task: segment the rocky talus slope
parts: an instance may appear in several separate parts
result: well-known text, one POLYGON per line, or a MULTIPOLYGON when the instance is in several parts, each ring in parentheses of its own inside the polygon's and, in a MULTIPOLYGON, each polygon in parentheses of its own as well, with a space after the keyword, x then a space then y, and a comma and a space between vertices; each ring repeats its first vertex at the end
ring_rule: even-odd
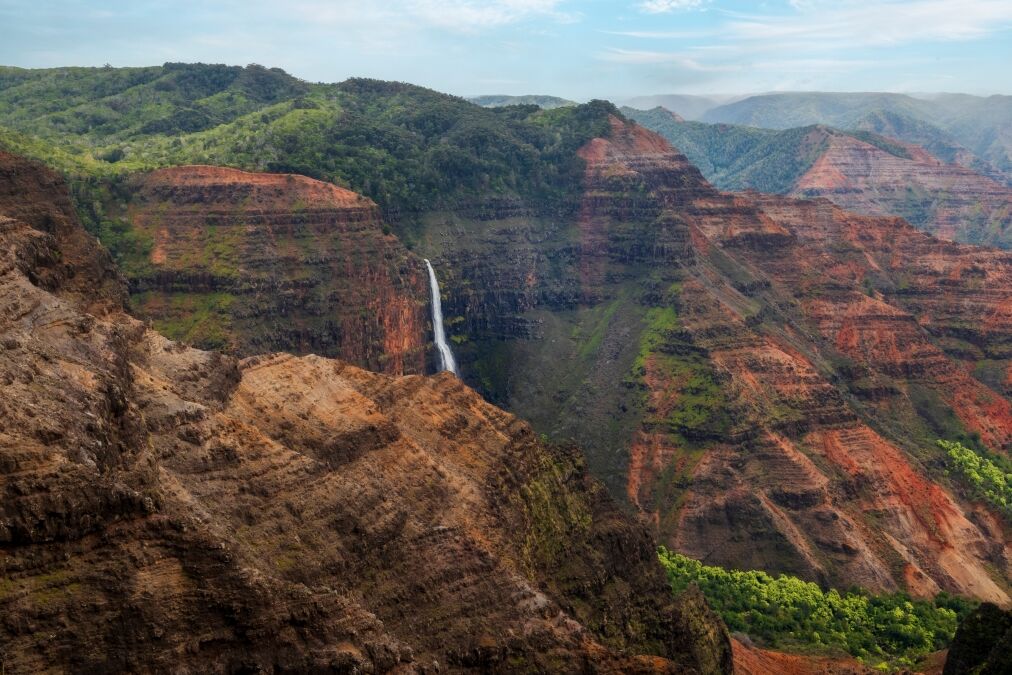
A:
POLYGON ((426 245, 442 267, 458 271, 445 282, 449 312, 458 314, 465 376, 549 435, 576 438, 587 449, 590 466, 653 521, 664 542, 712 564, 789 572, 839 587, 858 585, 881 591, 903 588, 922 597, 944 590, 1007 603, 1010 577, 1010 524, 983 504, 968 500, 961 485, 946 474, 944 454, 934 445, 938 437, 976 438, 993 452, 1007 453, 1012 435, 1009 377, 1012 336, 1012 255, 940 241, 897 219, 854 215, 826 201, 719 192, 658 135, 615 118, 609 136, 592 141, 580 151, 587 165, 583 200, 574 223, 545 215, 540 219, 489 218, 466 231, 459 221, 433 222, 426 245))
POLYGON ((302 176, 250 173, 221 167, 185 166, 158 170, 135 178, 129 190, 129 204, 122 214, 134 238, 146 243, 124 261, 135 307, 169 337, 242 355, 278 350, 335 356, 370 369, 399 374, 424 372, 428 339, 427 288, 423 266, 386 230, 376 204, 359 194, 302 176))
POLYGON ((617 510, 600 485, 588 477, 578 452, 541 442, 525 423, 485 402, 452 375, 395 377, 367 372, 340 361, 275 353, 242 360, 173 343, 122 312, 123 292, 101 248, 71 218, 25 222, 64 203, 63 189, 46 170, 3 156, 3 205, 0 220, 0 595, 0 662, 5 672, 458 672, 731 672, 728 635, 695 593, 672 601, 647 532, 617 510))

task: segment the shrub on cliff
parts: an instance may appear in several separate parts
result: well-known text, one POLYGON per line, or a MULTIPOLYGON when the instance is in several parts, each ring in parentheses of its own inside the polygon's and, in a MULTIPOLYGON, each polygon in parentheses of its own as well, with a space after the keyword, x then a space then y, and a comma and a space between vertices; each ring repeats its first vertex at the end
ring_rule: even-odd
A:
POLYGON ((1012 462, 1005 458, 996 455, 993 459, 978 454, 973 450, 958 442, 942 440, 937 440, 938 445, 946 451, 951 469, 969 489, 970 495, 974 498, 985 502, 1012 520, 1012 462))
POLYGON ((772 647, 838 649, 873 663, 890 662, 900 665, 911 665, 919 657, 944 647, 952 640, 960 617, 972 611, 975 603, 942 593, 933 601, 913 600, 904 593, 876 595, 857 590, 841 593, 835 589, 823 590, 816 584, 788 575, 773 576, 761 571, 738 571, 709 566, 661 547, 659 557, 675 593, 680 592, 691 584, 697 584, 708 601, 722 617, 731 631, 740 631, 772 647))

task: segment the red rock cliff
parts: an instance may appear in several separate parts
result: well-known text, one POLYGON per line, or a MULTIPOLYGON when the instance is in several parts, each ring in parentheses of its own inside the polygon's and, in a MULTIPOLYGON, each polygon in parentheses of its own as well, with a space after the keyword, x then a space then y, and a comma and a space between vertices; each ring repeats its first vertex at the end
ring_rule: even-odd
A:
POLYGON ((151 242, 145 260, 129 261, 133 298, 138 309, 169 336, 246 355, 276 349, 341 357, 359 365, 395 374, 424 372, 428 331, 428 291, 421 261, 407 252, 395 237, 385 233, 378 207, 366 198, 333 185, 294 175, 257 174, 219 167, 191 166, 157 170, 138 180, 127 214, 134 235, 151 242))
MULTIPOLYGON (((392 377, 317 356, 265 355, 242 360, 173 343, 121 312, 87 313, 86 284, 98 291, 105 257, 72 218, 51 233, 0 214, 0 569, 0 654, 7 672, 83 671, 244 671, 437 673, 479 669, 518 672, 731 672, 727 632, 695 598, 672 601, 648 534, 622 514, 584 470, 579 453, 542 443, 526 424, 485 402, 452 375, 392 377), (87 240, 95 261, 80 252, 87 240)), ((29 166, 30 199, 44 198, 50 175, 29 166)))
POLYGON ((593 468, 651 519, 665 543, 711 564, 793 573, 823 583, 929 595, 941 589, 1006 602, 1012 577, 1009 524, 988 507, 967 499, 965 490, 945 472, 945 458, 935 446, 936 438, 975 434, 993 452, 1008 452, 1011 427, 1008 377, 1012 339, 1012 259, 1006 253, 943 242, 919 232, 900 219, 854 215, 827 202, 718 192, 660 136, 615 118, 609 136, 593 140, 579 152, 586 163, 584 193, 575 222, 567 229, 495 220, 443 245, 446 259, 479 257, 493 237, 513 243, 524 256, 485 259, 482 272, 457 284, 472 298, 495 288, 475 317, 518 311, 495 302, 524 291, 532 306, 517 317, 538 327, 515 343, 494 342, 493 361, 479 350, 475 371, 509 368, 505 383, 492 391, 547 433, 578 438, 593 468))

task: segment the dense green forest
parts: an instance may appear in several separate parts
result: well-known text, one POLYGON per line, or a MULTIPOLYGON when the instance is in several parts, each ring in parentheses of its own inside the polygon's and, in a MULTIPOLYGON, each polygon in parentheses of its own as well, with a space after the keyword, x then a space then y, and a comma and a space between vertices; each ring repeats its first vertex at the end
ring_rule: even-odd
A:
POLYGON ((544 109, 578 105, 576 102, 559 97, 544 95, 526 95, 520 96, 498 95, 484 95, 467 99, 471 102, 484 107, 500 107, 514 105, 535 105, 544 109))
POLYGON ((842 593, 834 589, 825 591, 816 584, 786 575, 774 577, 762 571, 738 571, 709 566, 661 547, 659 557, 675 593, 680 592, 690 584, 697 584, 709 602, 722 617, 731 631, 744 633, 761 644, 782 649, 844 651, 873 666, 910 666, 920 657, 947 646, 954 636, 959 621, 976 607, 976 603, 943 593, 932 601, 914 600, 904 593, 876 595, 857 590, 842 593))
POLYGON ((407 84, 355 79, 336 84, 305 83, 277 69, 172 63, 150 68, 67 68, 43 70, 0 68, 0 144, 47 161, 77 178, 105 178, 166 165, 206 163, 263 171, 299 173, 343 185, 370 196, 393 215, 436 208, 480 195, 521 196, 528 202, 564 203, 578 187, 582 164, 574 151, 591 138, 608 133, 607 115, 620 113, 609 103, 599 101, 547 110, 531 105, 484 108, 459 98, 407 84))

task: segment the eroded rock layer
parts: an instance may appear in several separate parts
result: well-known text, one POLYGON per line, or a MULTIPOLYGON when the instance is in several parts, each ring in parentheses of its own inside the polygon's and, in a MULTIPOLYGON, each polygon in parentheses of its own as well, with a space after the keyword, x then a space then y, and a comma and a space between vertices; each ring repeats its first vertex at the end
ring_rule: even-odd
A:
MULTIPOLYGON (((731 653, 726 631, 696 594, 672 600, 646 530, 633 524, 587 474, 578 452, 540 441, 525 423, 485 402, 453 375, 390 377, 317 356, 264 355, 242 360, 173 343, 114 308, 89 314, 79 293, 102 253, 71 221, 49 233, 0 215, 0 570, 0 641, 5 671, 398 672, 731 672, 731 653), (97 260, 75 259, 87 240, 97 260)), ((35 200, 52 176, 23 163, 20 178, 36 185, 35 200)))
POLYGON ((218 167, 188 166, 157 170, 135 181, 125 215, 133 236, 148 245, 132 260, 126 261, 133 299, 140 313, 153 319, 157 328, 174 338, 243 355, 275 350, 336 356, 365 367, 395 374, 424 372, 428 338, 426 281, 421 261, 407 252, 396 238, 386 232, 376 204, 348 190, 300 176, 259 174, 218 167))
POLYGON ((873 215, 894 215, 906 217, 923 229, 945 239, 1009 247, 1012 242, 1012 188, 957 164, 945 164, 917 146, 896 142, 892 152, 851 136, 817 128, 811 133, 824 135, 824 150, 808 171, 796 181, 792 194, 809 197, 824 196, 846 209, 873 215))
POLYGON ((586 162, 584 197, 575 223, 508 230, 494 219, 462 237, 450 238, 436 221, 428 244, 445 264, 462 257, 485 261, 480 278, 463 271, 447 285, 448 307, 471 313, 462 354, 470 378, 549 435, 579 439, 593 469, 651 519, 664 541, 695 558, 723 566, 787 572, 843 588, 856 584, 882 592, 902 588, 922 597, 944 590, 1007 603, 1010 577, 1010 527, 997 512, 967 498, 966 488, 946 473, 945 456, 935 445, 936 438, 965 438, 997 453, 1008 453, 1012 436, 1008 379, 1012 320, 1012 258, 1008 253, 939 241, 896 219, 846 213, 828 201, 718 192, 676 151, 650 131, 615 119, 609 136, 591 141, 579 153, 586 162), (480 257, 491 233, 508 242, 512 231, 517 249, 545 252, 546 263, 525 268, 512 258, 480 257), (532 327, 521 339, 481 332, 483 317, 509 316, 532 327), (565 303, 540 291, 561 286, 569 283, 565 303), (530 244, 540 233, 553 243, 542 250, 530 244), (521 293, 531 305, 496 302, 521 293), (458 308, 484 293, 483 304, 458 308))

